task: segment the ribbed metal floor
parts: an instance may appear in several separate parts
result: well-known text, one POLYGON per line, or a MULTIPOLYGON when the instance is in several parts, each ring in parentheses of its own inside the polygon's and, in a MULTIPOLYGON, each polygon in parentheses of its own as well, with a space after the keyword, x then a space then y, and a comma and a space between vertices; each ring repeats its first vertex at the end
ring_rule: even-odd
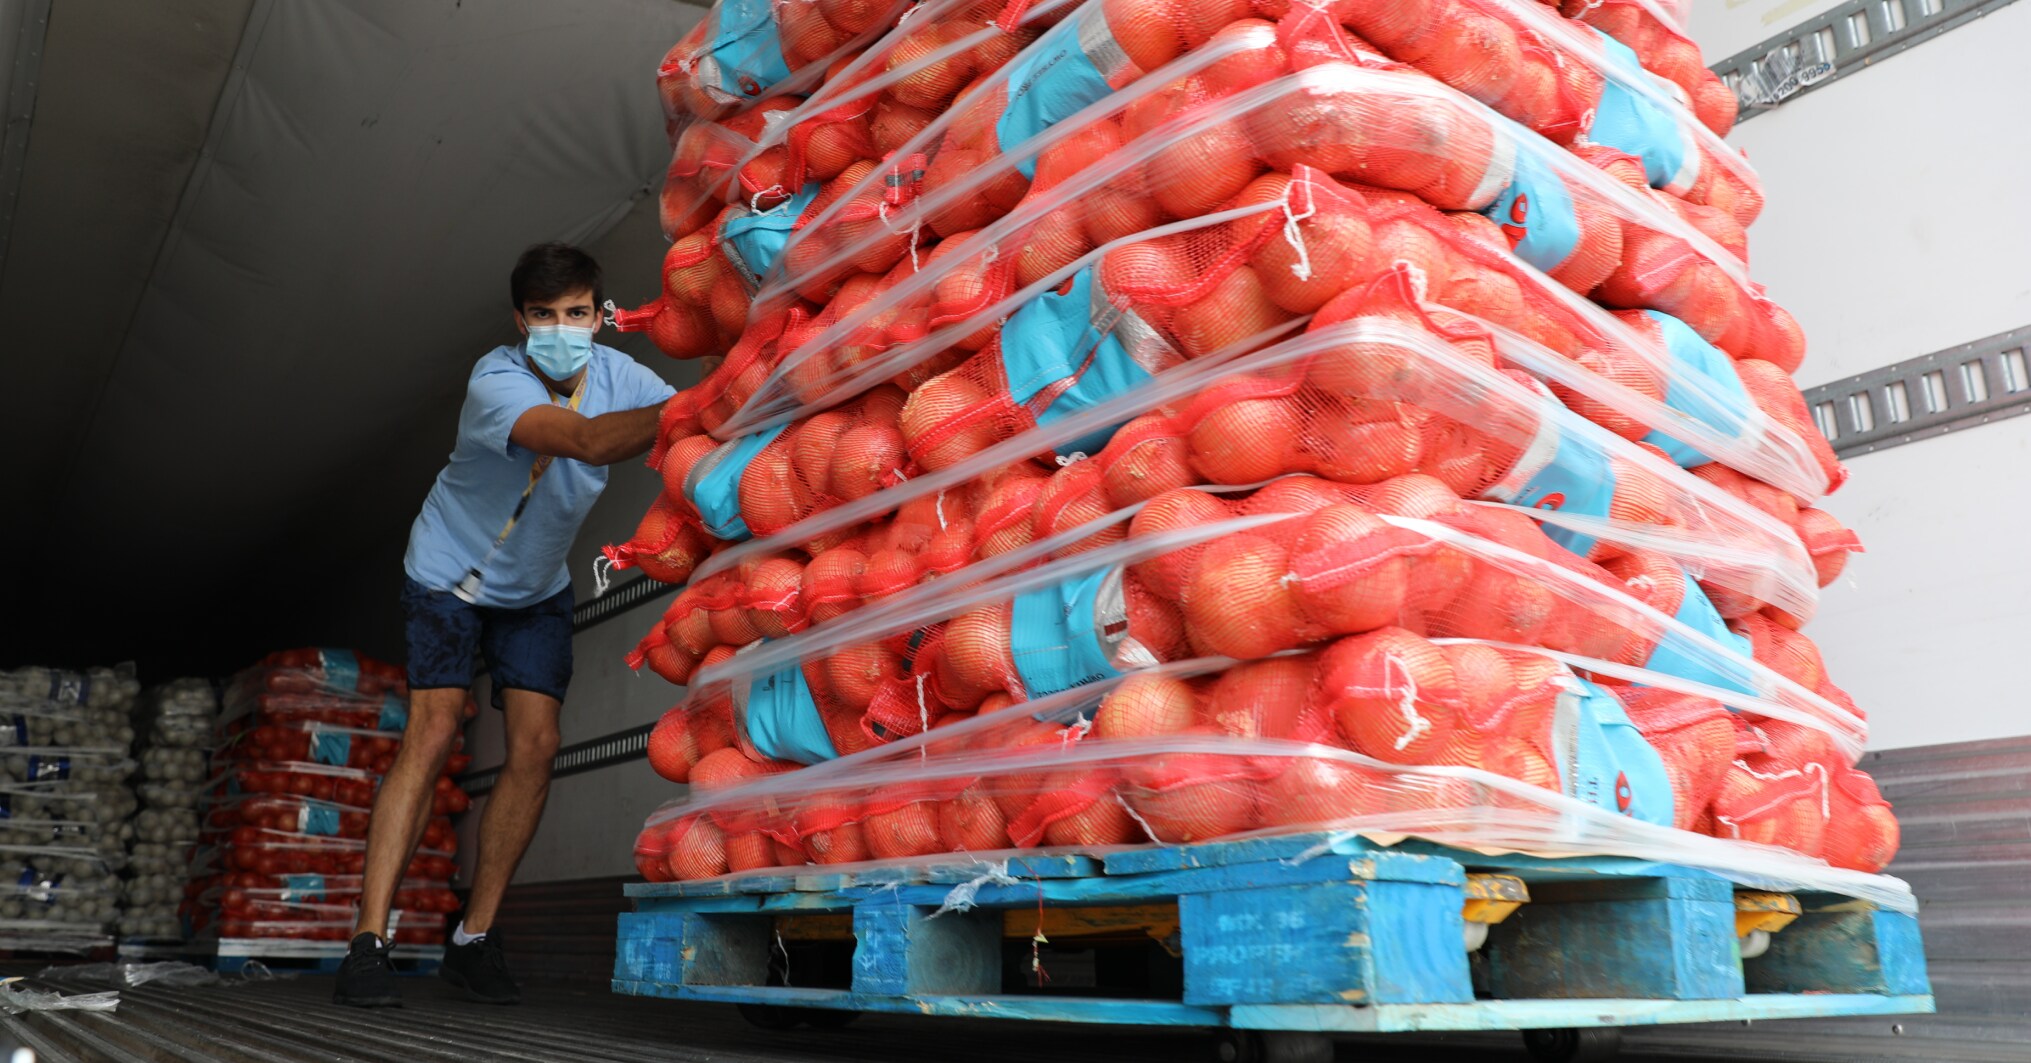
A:
MULTIPOLYGON (((468 1003, 435 979, 405 979, 408 1007, 366 1013, 331 1005, 329 977, 305 976, 280 981, 186 989, 147 987, 123 990, 117 1014, 54 1012, 0 1018, 0 1028, 44 1063, 444 1063, 478 1061, 621 1063, 816 1063, 820 1061, 963 1060, 967 1063, 1187 1063, 1211 1059, 1211 1041, 1203 1032, 869 1015, 843 1031, 770 1032, 751 1027, 730 1007, 620 997, 588 983, 531 983, 521 1007, 499 1008, 468 1003)), ((1738 1028, 1631 1031, 1627 1063, 1704 1060, 1855 1060, 1881 1057, 1824 1026, 1794 1040, 1788 1052, 1753 1055, 1782 1024, 1764 1024, 1754 1039, 1738 1028)), ((1345 1039, 1336 1058, 1371 1063, 1515 1063, 1526 1058, 1512 1034, 1345 1039)))
MULTIPOLYGON (((313 1063, 468 1061, 635 1063, 652 1060, 676 1063, 815 1063, 821 1061, 947 1060, 1076 1063, 1172 1063, 1210 1058, 1204 1033, 987 1021, 968 1022, 867 1015, 846 1031, 773 1033, 748 1026, 732 1008, 621 997, 584 985, 530 985, 523 1006, 503 1008, 469 1004, 433 978, 405 980, 407 1007, 366 1013, 331 1005, 329 977, 309 976, 279 982, 186 989, 129 988, 116 1015, 56 1012, 0 1019, 21 1043, 37 1052, 38 1063, 169 1061, 237 1063, 313 1063)), ((1521 1054, 1497 1050, 1447 1058, 1496 1061, 1517 1059, 1521 1054)), ((1377 1063, 1414 1056, 1394 1050, 1385 1055, 1359 1055, 1377 1063)))

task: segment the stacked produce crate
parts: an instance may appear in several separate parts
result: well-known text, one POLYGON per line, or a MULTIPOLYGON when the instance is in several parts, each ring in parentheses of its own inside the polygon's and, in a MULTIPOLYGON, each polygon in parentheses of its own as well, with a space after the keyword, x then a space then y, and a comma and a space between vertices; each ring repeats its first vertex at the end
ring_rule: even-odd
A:
POLYGON ((121 946, 178 948, 187 937, 179 912, 191 875, 192 862, 200 832, 200 807, 209 775, 208 756, 219 714, 219 692, 209 679, 183 678, 152 686, 141 697, 135 720, 140 739, 138 793, 140 808, 133 819, 133 835, 126 873, 126 898, 120 921, 121 946))
POLYGON ((1641 0, 1550 7, 1530 0, 1094 0, 1086 2, 790 0, 716 7, 660 72, 675 153, 663 194, 664 292, 621 318, 675 357, 726 354, 704 380, 669 402, 653 458, 666 490, 611 562, 684 587, 632 658, 689 690, 650 738, 653 766, 691 790, 648 819, 636 864, 652 881, 1061 846, 1087 850, 1327 828, 1485 848, 1617 854, 1859 889, 1897 850, 1897 821, 1857 762, 1867 724, 1800 629, 1858 541, 1814 503, 1846 478, 1790 377, 1806 354, 1798 324, 1748 276, 1746 230, 1764 203, 1756 174, 1725 142, 1733 101, 1685 40, 1641 0))
POLYGON ((134 765, 129 755, 134 735, 129 716, 140 688, 131 665, 78 672, 32 667, 0 673, 0 950, 76 953, 110 946, 121 894, 118 872, 125 860, 135 797, 127 782, 134 765))
MULTIPOLYGON (((302 649, 278 652, 233 677, 227 687, 201 829, 200 878, 191 884, 185 906, 200 934, 217 939, 221 961, 238 955, 287 956, 298 945, 306 956, 323 954, 350 937, 358 904, 368 822, 377 784, 392 762, 407 718, 408 690, 401 668, 344 650, 302 649)), ((455 875, 456 837, 449 818, 469 808, 470 799, 451 781, 470 759, 455 752, 437 781, 431 820, 399 891, 390 925, 391 937, 399 945, 441 945, 445 915, 457 906, 448 885, 455 875)))

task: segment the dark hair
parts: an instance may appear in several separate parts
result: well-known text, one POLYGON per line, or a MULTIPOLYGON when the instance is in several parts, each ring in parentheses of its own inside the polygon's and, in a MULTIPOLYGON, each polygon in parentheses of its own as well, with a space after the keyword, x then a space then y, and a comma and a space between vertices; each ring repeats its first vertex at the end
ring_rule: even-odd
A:
POLYGON ((519 257, 510 277, 512 306, 520 312, 529 301, 546 302, 576 291, 589 289, 593 294, 595 310, 604 303, 603 274, 598 262, 579 247, 561 243, 543 243, 528 248, 519 257))

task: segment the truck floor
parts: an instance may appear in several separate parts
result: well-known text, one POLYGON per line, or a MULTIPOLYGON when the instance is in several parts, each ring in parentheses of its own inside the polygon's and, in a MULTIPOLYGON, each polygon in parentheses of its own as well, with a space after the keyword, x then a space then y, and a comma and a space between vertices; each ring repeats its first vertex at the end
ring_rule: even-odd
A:
MULTIPOLYGON (((530 983, 519 1008, 472 1004, 433 978, 404 979, 405 1008, 365 1012, 333 1006, 329 976, 308 976, 195 988, 144 987, 121 990, 120 1007, 112 1014, 66 1011, 0 1016, 0 1030, 36 1053, 37 1063, 421 1063, 477 1061, 631 1063, 654 1060, 675 1063, 814 1063, 818 1061, 961 1060, 974 1063, 1050 1060, 1054 1063, 1172 1063, 1211 1059, 1210 1040, 1204 1032, 867 1015, 843 1031, 769 1032, 749 1026, 731 1007, 622 997, 589 983, 530 983)), ((1345 1039, 1335 1058, 1370 1063, 1430 1063, 1434 1060, 1498 1063, 1527 1059, 1512 1034, 1345 1039)), ((1825 1040, 1799 1051, 1752 1055, 1727 1030, 1632 1031, 1625 1061, 1860 1058, 1825 1040)), ((52 987, 75 993, 96 988, 68 983, 52 987)))

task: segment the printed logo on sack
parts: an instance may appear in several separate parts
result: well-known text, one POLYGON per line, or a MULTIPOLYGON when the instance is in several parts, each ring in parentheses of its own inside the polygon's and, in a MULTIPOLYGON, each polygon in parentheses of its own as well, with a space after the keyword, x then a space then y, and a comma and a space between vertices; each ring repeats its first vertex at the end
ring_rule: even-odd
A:
POLYGON ((1533 508, 1552 511, 1561 510, 1566 502, 1566 495, 1561 492, 1551 492, 1533 504, 1533 508))
POLYGON ((50 905, 56 898, 57 892, 64 879, 62 874, 45 875, 33 866, 25 867, 18 882, 21 891, 28 899, 50 905))
POLYGON ((1513 242, 1521 242, 1528 234, 1530 198, 1528 193, 1518 192, 1510 208, 1510 223, 1500 227, 1513 242))
POLYGON ((1618 773, 1615 786, 1615 794, 1618 811, 1624 814, 1629 813, 1633 803, 1633 790, 1629 782, 1626 772, 1618 773))
POLYGON ((753 77, 747 74, 742 74, 737 79, 738 85, 743 94, 751 97, 758 96, 762 90, 760 83, 753 77))

